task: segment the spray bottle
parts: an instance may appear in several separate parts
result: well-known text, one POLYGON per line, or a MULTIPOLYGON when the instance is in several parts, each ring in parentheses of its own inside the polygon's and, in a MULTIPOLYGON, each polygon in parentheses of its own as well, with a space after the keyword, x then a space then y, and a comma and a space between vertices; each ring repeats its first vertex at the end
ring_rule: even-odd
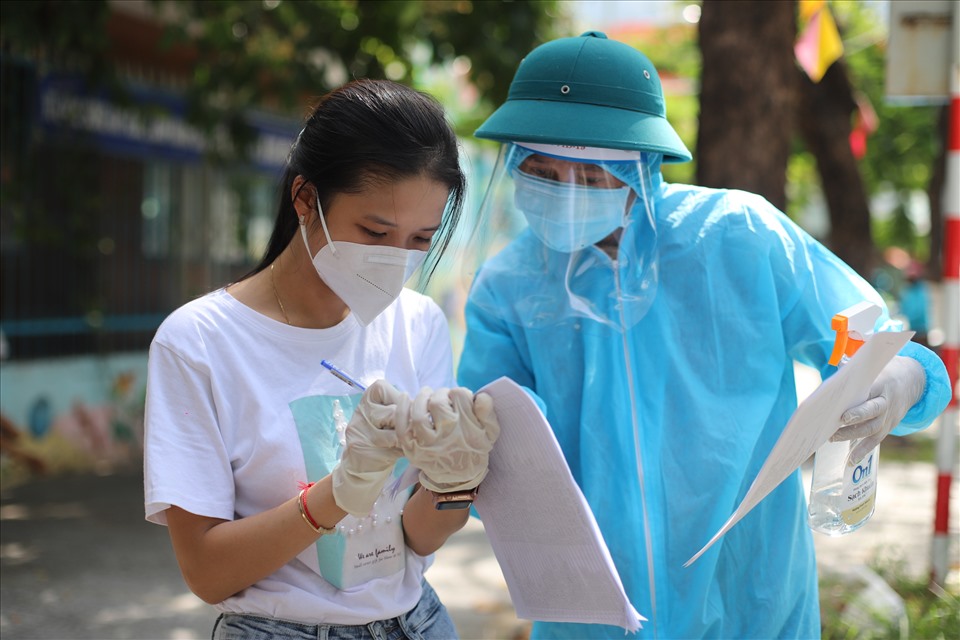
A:
MULTIPOLYGON (((854 441, 826 442, 815 453, 808 513, 808 523, 811 529, 832 536, 843 535, 854 531, 866 523, 874 512, 879 466, 879 445, 859 460, 849 460, 850 453, 859 440, 854 441)), ((846 309, 833 317, 831 327, 836 333, 834 348, 829 361, 831 365, 842 366, 854 355, 872 333, 882 309, 878 305, 865 301, 846 309)), ((862 397, 856 404, 868 398, 862 397)))

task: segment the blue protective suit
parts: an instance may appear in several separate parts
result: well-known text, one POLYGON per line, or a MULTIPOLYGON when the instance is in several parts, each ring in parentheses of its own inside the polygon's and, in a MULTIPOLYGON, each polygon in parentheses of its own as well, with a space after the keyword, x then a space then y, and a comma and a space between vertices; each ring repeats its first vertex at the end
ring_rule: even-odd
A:
MULTIPOLYGON (((830 320, 835 313, 865 299, 882 304, 880 296, 858 275, 761 197, 746 193, 666 184, 654 173, 659 284, 648 312, 625 331, 573 315, 546 326, 533 326, 518 315, 529 296, 567 295, 555 270, 565 268, 566 256, 545 251, 528 229, 483 267, 488 277, 476 279, 466 307, 467 332, 458 372, 459 384, 475 389, 504 374, 538 394, 572 471, 593 510, 632 603, 649 619, 640 634, 648 638, 820 638, 817 576, 812 535, 806 523, 806 497, 798 469, 691 567, 682 566, 723 524, 738 505, 796 407, 794 359, 831 374, 827 361, 834 341, 830 320), (524 278, 510 277, 512 267, 520 265, 524 278)), ((912 342, 901 352, 921 362, 927 374, 926 392, 893 433, 900 435, 924 428, 947 406, 949 386, 942 363, 933 353, 912 342)), ((624 638, 624 629, 606 626, 535 622, 532 638, 624 638)), ((611 317, 616 317, 617 267, 611 261, 607 273, 578 290, 611 317)), ((621 251, 642 240, 624 233, 621 251)))

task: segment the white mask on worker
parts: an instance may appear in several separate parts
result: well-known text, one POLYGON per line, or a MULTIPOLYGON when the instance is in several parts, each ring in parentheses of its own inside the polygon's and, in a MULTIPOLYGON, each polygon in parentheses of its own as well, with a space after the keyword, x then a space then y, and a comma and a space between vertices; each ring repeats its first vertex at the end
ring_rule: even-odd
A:
MULTIPOLYGON (((368 325, 399 296, 406 282, 424 260, 426 252, 395 247, 363 244, 340 241, 334 242, 330 236, 318 198, 317 210, 327 242, 311 260, 320 277, 349 308, 362 326, 368 325)), ((305 224, 301 223, 300 230, 309 256, 310 251, 305 224)))

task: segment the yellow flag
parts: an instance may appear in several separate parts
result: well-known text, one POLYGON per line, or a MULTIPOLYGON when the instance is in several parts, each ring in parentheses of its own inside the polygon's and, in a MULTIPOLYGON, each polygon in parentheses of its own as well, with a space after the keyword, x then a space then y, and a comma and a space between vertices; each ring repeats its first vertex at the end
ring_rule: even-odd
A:
POLYGON ((799 17, 801 23, 806 24, 814 14, 826 5, 826 0, 799 0, 799 17))
POLYGON ((795 45, 795 54, 798 61, 812 81, 819 82, 827 70, 843 54, 843 45, 837 28, 825 0, 800 0, 799 5, 800 22, 803 24, 801 33, 795 45))

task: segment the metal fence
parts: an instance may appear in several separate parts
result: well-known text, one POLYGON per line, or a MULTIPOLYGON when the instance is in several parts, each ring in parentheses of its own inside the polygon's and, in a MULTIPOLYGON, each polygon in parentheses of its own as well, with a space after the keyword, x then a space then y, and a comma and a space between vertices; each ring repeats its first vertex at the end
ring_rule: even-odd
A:
POLYGON ((34 63, 2 58, 2 168, 0 176, 0 325, 8 359, 16 360, 144 350, 164 317, 184 301, 234 280, 250 268, 263 249, 271 230, 277 171, 249 164, 233 166, 211 165, 194 148, 188 151, 132 138, 141 130, 120 133, 131 138, 118 145, 116 130, 104 135, 114 114, 92 99, 80 103, 74 115, 87 126, 53 126, 49 113, 64 114, 65 95, 48 90, 34 63))

